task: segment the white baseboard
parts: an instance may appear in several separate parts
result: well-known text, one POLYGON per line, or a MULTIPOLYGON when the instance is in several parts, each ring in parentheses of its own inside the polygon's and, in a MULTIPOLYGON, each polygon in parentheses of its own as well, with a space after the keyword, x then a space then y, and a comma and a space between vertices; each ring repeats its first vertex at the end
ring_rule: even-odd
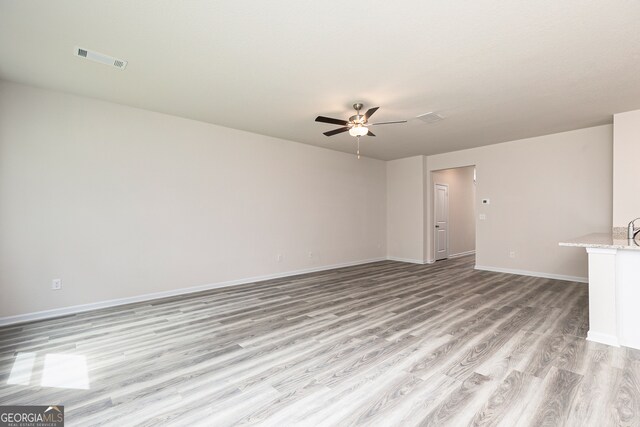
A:
POLYGON ((474 269, 479 270, 511 274, 529 276, 553 279, 567 281, 577 282, 584 283, 588 283, 588 278, 586 277, 563 275, 547 273, 522 270, 493 267, 476 265, 474 269))
POLYGON ((462 257, 465 256, 475 254, 476 251, 474 250, 470 250, 472 251, 468 251, 450 255, 448 257, 449 259, 454 258, 462 257))
POLYGON ((588 331, 587 336, 587 340, 604 344, 617 347, 621 347, 617 336, 592 331, 588 331))
POLYGON ((107 300, 87 304, 71 306, 48 310, 5 317, 0 317, 0 326, 10 325, 20 323, 57 317, 99 309, 153 300, 175 296, 199 292, 219 288, 246 284, 309 273, 322 271, 365 264, 387 260, 385 257, 376 258, 330 265, 260 276, 203 285, 160 292, 146 294, 130 297, 107 300))
POLYGON ((388 260, 402 262, 418 264, 424 264, 426 263, 422 260, 406 258, 395 257, 389 256, 386 259, 388 260))

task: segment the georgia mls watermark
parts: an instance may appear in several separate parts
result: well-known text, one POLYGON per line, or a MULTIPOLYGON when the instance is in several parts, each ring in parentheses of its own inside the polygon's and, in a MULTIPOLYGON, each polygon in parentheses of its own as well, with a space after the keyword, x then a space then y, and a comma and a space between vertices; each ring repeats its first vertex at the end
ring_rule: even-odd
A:
POLYGON ((64 406, 0 406, 0 427, 64 427, 64 406))

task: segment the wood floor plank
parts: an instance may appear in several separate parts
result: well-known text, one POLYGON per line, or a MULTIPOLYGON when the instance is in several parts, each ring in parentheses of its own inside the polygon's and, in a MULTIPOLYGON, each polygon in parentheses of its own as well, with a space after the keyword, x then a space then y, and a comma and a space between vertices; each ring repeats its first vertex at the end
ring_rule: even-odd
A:
POLYGON ((480 394, 482 389, 487 389, 491 382, 491 378, 475 373, 466 378, 459 387, 452 392, 422 420, 418 423, 420 427, 450 425, 458 425, 465 424, 476 412, 473 408, 469 408, 469 404, 474 399, 475 395, 480 394))
POLYGON ((624 367, 620 373, 614 386, 615 393, 613 395, 611 402, 612 408, 609 420, 620 426, 636 426, 640 425, 640 352, 635 350, 627 349, 628 352, 624 367))
POLYGON ((569 371, 553 367, 548 373, 542 384, 538 399, 531 401, 527 407, 522 418, 518 422, 517 426, 556 426, 565 424, 570 412, 579 385, 582 380, 582 376, 569 371))
POLYGON ((515 425, 528 402, 528 396, 541 380, 536 377, 526 374, 516 370, 512 370, 501 383, 493 392, 483 406, 475 415, 470 424, 478 427, 504 425, 511 426, 515 425))

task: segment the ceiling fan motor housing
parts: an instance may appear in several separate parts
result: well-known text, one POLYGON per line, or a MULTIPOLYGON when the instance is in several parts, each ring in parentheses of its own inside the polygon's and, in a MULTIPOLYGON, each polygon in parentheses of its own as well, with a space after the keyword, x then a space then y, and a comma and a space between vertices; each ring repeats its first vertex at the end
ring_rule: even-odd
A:
POLYGON ((352 115, 349 119, 350 124, 365 124, 367 121, 366 117, 363 115, 354 115, 353 117, 352 115))

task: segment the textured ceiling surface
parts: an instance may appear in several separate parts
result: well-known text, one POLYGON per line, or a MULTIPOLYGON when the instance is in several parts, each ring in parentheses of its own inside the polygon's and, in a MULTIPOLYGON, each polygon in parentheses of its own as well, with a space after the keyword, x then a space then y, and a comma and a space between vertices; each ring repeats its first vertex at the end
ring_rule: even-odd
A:
POLYGON ((341 1, 157 1, 98 1, 0 0, 0 78, 100 99, 352 153, 355 139, 344 133, 327 139, 322 133, 335 127, 314 122, 317 114, 347 119, 354 101, 362 101, 366 107, 381 106, 373 121, 409 119, 407 124, 375 127, 376 137, 362 140, 363 154, 380 159, 394 159, 413 155, 439 153, 612 122, 612 114, 640 108, 640 2, 631 1, 521 0, 509 2, 454 0, 439 2, 427 0, 347 2, 341 1), (130 61, 125 71, 77 58, 72 53, 76 45, 130 61), (431 111, 439 112, 446 120, 431 125, 415 119, 416 115, 431 111))

